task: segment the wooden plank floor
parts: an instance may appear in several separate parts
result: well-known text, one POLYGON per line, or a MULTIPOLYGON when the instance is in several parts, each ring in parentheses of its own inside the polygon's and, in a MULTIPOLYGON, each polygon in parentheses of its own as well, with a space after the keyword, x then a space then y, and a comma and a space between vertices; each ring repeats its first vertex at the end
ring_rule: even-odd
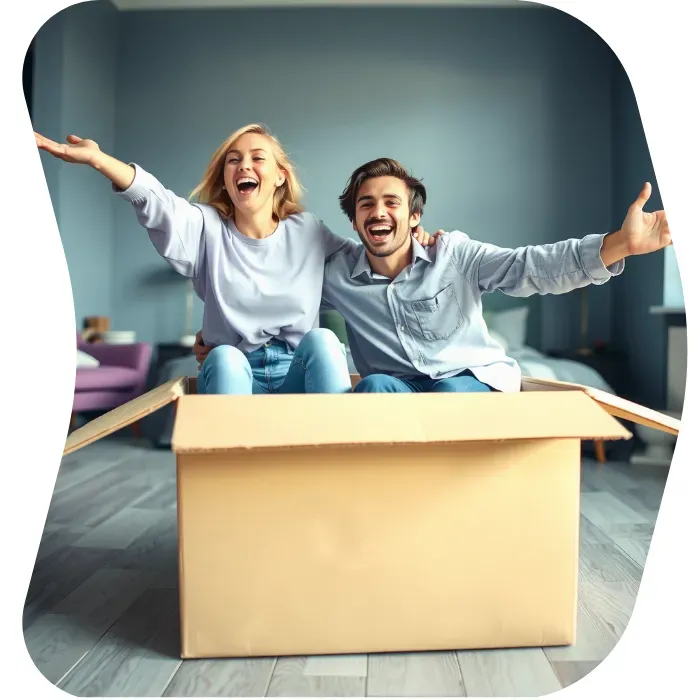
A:
POLYGON ((269 697, 360 697, 543 696, 573 683, 592 671, 610 652, 625 629, 633 609, 666 478, 665 470, 611 463, 601 467, 584 460, 582 471, 580 581, 577 645, 569 647, 428 653, 187 661, 179 659, 175 462, 173 454, 124 438, 100 441, 62 460, 24 610, 25 637, 29 653, 43 676, 74 696, 269 697))

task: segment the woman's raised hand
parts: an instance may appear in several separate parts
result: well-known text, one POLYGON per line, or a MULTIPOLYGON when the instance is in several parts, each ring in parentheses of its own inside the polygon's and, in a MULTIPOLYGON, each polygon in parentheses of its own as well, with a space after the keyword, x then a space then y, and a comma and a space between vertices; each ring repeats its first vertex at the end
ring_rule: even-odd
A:
POLYGON ((94 163, 95 155, 101 153, 99 146, 95 141, 88 139, 82 139, 77 136, 73 135, 68 136, 67 143, 62 144, 47 138, 34 131, 36 144, 39 148, 64 161, 74 163, 78 163, 91 165, 94 163))

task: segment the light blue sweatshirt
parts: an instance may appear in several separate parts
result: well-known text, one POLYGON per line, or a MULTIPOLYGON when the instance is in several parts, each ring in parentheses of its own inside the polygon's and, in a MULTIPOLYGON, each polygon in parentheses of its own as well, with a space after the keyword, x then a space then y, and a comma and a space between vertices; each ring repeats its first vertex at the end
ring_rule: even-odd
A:
POLYGON ((211 347, 227 343, 248 354, 275 338, 285 341, 292 350, 296 349, 304 334, 318 325, 325 261, 336 252, 361 247, 361 243, 333 234, 314 214, 303 212, 281 221, 273 234, 260 240, 247 237, 239 232, 232 220, 223 220, 217 211, 209 205, 193 204, 165 188, 154 176, 132 163, 136 171, 135 178, 128 190, 113 190, 134 207, 139 223, 146 228, 156 250, 175 270, 192 280, 195 292, 204 302, 202 333, 204 342, 211 347))

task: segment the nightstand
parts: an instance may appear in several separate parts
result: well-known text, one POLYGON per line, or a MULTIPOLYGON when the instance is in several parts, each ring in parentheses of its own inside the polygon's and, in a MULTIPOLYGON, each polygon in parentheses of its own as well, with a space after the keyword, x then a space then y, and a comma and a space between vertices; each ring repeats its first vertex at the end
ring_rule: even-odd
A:
POLYGON ((602 377, 617 394, 624 398, 628 398, 628 389, 630 385, 628 357, 625 352, 607 349, 592 349, 590 354, 581 354, 577 351, 567 350, 555 350, 547 352, 550 357, 569 360, 583 364, 590 367, 599 373, 602 377))
POLYGON ((157 366, 158 368, 170 360, 194 354, 193 353, 193 346, 184 346, 178 343, 160 343, 155 346, 156 360, 157 366))
POLYGON ((184 346, 178 343, 159 343, 154 345, 153 358, 149 373, 149 378, 147 386, 151 389, 156 387, 161 368, 169 361, 175 359, 188 356, 194 356, 193 346, 184 346))

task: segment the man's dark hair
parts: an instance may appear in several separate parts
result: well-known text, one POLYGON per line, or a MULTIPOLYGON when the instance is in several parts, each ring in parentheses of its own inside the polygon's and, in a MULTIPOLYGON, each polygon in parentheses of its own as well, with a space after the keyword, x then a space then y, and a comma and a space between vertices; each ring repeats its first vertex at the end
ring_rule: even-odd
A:
POLYGON ((389 158, 379 158, 362 165, 355 170, 349 180, 345 189, 339 198, 341 208, 351 222, 355 221, 356 202, 358 190, 366 180, 384 176, 390 176, 402 180, 406 185, 409 192, 409 211, 410 215, 418 213, 422 215, 427 198, 426 189, 422 182, 414 177, 396 160, 389 158))

